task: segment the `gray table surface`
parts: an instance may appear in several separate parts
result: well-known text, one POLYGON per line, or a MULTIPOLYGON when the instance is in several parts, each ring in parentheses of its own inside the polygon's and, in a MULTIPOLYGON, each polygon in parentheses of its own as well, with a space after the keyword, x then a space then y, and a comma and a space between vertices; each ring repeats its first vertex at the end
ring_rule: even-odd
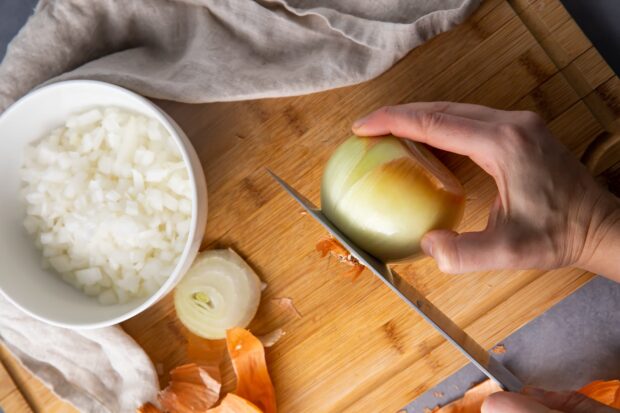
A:
POLYGON ((0 0, 0 60, 4 57, 7 45, 23 25, 26 21, 28 17, 32 12, 38 0, 0 0))
MULTIPOLYGON (((504 341, 507 352, 499 357, 523 380, 529 384, 552 388, 574 388, 594 379, 620 378, 620 285, 601 278, 597 278, 538 318, 529 323, 504 341)), ((620 27, 617 23, 620 12, 620 1, 616 0, 562 0, 584 30, 611 65, 620 67, 620 27)), ((481 381, 483 377, 473 366, 468 365, 436 387, 412 402, 406 409, 411 413, 423 412, 424 408, 443 404, 459 396, 474 383, 481 381), (437 391, 445 395, 439 398, 435 397, 437 391)), ((0 59, 4 56, 7 44, 19 30, 33 10, 36 0, 0 0, 0 59)))
MULTIPOLYGON (((526 384, 553 390, 577 389, 590 382, 599 379, 604 380, 620 378, 620 285, 604 278, 597 277, 539 317, 533 320, 501 342, 507 351, 501 355, 491 353, 504 363, 518 377, 526 384)), ((423 413, 426 407, 431 408, 439 404, 444 404, 456 398, 461 397, 464 391, 486 378, 473 365, 469 364, 437 386, 419 397, 406 408, 409 413, 423 413), (441 393, 443 397, 435 397, 441 393)))

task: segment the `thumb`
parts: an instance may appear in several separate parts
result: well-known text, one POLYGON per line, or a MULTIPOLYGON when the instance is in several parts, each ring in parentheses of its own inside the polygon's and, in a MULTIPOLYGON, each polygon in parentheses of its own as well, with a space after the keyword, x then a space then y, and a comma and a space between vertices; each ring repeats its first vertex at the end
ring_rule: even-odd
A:
POLYGON ((515 257, 504 236, 492 229, 488 229, 481 232, 469 232, 460 234, 449 230, 433 230, 424 235, 421 242, 421 247, 424 252, 435 259, 439 268, 442 272, 454 274, 503 268, 510 268, 514 266, 515 257))
POLYGON ((580 393, 574 391, 562 392, 556 392, 533 388, 525 388, 523 392, 526 395, 551 409, 567 413, 620 413, 620 410, 614 409, 587 397, 580 393))

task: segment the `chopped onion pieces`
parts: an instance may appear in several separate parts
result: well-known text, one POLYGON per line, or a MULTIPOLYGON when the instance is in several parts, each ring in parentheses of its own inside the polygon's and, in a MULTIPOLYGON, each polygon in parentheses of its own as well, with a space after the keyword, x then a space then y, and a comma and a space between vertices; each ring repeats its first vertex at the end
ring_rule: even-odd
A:
POLYGON ((65 124, 25 149, 21 174, 23 183, 22 194, 26 204, 26 216, 23 223, 27 232, 33 235, 44 256, 43 266, 52 268, 67 282, 89 295, 97 296, 101 304, 112 304, 151 295, 160 288, 172 273, 187 241, 191 216, 191 187, 189 172, 173 139, 164 127, 156 120, 115 108, 89 109, 89 111, 69 118, 65 124))

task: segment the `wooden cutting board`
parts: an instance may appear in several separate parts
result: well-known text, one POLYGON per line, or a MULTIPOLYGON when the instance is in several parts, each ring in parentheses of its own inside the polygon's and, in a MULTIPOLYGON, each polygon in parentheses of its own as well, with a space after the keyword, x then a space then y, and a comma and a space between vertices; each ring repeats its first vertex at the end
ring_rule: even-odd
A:
POLYGON ((32 411, 21 392, 4 366, 4 364, 0 361, 0 413, 3 412, 9 413, 16 412, 31 413, 32 411))
MULTIPOLYGON (((260 334, 282 326, 287 335, 266 353, 281 412, 393 412, 467 363, 465 359, 373 276, 365 272, 355 284, 342 276, 343 270, 337 263, 320 259, 313 246, 326 233, 265 174, 267 166, 317 204, 322 167, 335 147, 349 136, 351 121, 382 105, 417 101, 446 100, 478 103, 506 109, 531 109, 543 114, 553 132, 579 157, 592 140, 605 130, 615 130, 620 112, 620 83, 557 0, 487 0, 469 21, 417 48, 381 77, 363 84, 300 97, 198 105, 158 102, 184 129, 195 146, 205 168, 209 194, 209 214, 203 248, 232 247, 246 259, 268 285, 252 331, 260 334), (302 315, 299 319, 270 302, 273 297, 291 297, 302 315)), ((588 281, 592 275, 574 268, 551 271, 497 271, 458 276, 443 275, 429 258, 401 266, 396 269, 486 348, 493 345, 588 281)), ((169 369, 186 361, 183 335, 169 296, 148 311, 124 323, 122 327, 142 345, 162 373, 161 380, 165 385, 169 369)), ((457 174, 469 194, 462 230, 482 229, 486 223, 488 206, 496 193, 492 180, 466 158, 440 152, 439 157, 457 174)), ((45 408, 51 398, 37 380, 26 380, 25 386, 38 411, 69 411, 45 408)))

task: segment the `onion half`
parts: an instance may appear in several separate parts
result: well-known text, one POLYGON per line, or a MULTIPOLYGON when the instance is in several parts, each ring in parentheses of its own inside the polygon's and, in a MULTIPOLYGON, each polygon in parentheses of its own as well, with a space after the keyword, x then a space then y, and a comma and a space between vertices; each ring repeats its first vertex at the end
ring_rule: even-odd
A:
POLYGON ((386 262, 398 261, 416 256, 420 251, 420 242, 423 235, 434 228, 454 229, 463 216, 465 193, 458 179, 423 145, 409 141, 405 142, 395 137, 362 137, 352 136, 336 149, 326 166, 323 176, 321 190, 321 210, 339 229, 364 250, 386 262))
POLYGON ((204 252, 199 255, 186 275, 176 288, 174 295, 174 301, 177 314, 182 323, 193 333, 206 339, 225 339, 227 330, 236 327, 246 327, 255 316, 261 298, 261 282, 259 278, 249 265, 236 253, 232 249, 226 250, 213 250, 204 252))

